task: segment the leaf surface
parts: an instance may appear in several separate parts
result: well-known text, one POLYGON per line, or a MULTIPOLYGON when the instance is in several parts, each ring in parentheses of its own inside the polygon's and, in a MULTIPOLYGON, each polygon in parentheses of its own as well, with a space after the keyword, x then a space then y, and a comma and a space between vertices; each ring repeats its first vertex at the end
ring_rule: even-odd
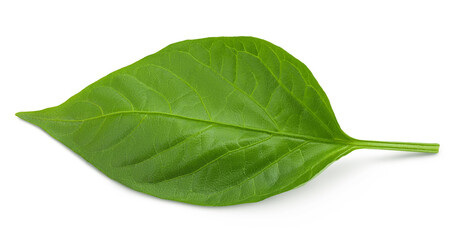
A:
POLYGON ((284 50, 266 41, 250 37, 219 37, 185 41, 173 44, 133 64, 112 73, 89 86, 59 106, 39 111, 17 113, 19 117, 40 127, 81 156, 111 178, 133 189, 161 198, 202 205, 229 205, 258 201, 293 188, 306 182, 335 160, 355 149, 370 148, 431 152, 437 152, 438 146, 434 144, 398 143, 355 140, 345 134, 339 126, 326 95, 306 66, 284 50))

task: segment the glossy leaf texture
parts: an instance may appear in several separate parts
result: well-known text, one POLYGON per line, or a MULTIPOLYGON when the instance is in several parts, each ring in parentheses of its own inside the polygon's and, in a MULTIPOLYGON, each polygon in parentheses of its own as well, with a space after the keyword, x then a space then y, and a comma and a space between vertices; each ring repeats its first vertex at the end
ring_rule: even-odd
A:
POLYGON ((258 201, 294 188, 306 182, 334 161, 356 149, 364 148, 390 149, 407 151, 438 152, 438 144, 429 144, 362 141, 351 138, 341 130, 327 97, 309 70, 304 64, 282 49, 266 41, 251 37, 219 37, 185 41, 173 44, 133 64, 109 74, 80 92, 59 106, 39 111, 17 113, 19 117, 38 126, 77 153, 109 177, 135 190, 161 198, 201 205, 230 205, 258 201))

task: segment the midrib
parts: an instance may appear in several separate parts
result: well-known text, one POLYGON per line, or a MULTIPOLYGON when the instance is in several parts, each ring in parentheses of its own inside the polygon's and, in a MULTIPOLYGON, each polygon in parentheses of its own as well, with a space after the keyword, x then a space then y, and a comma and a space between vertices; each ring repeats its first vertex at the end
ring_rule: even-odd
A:
POLYGON ((100 115, 95 117, 77 120, 69 119, 56 119, 46 118, 30 117, 37 119, 50 121, 69 122, 80 122, 89 121, 102 118, 116 115, 131 114, 148 114, 159 115, 192 121, 202 122, 212 124, 241 129, 249 131, 260 132, 280 136, 313 141, 328 143, 345 144, 349 144, 347 140, 335 139, 327 139, 308 136, 298 134, 283 132, 278 132, 270 130, 249 127, 220 122, 211 121, 211 120, 200 119, 171 114, 169 113, 158 112, 146 111, 120 111, 107 114, 100 115))

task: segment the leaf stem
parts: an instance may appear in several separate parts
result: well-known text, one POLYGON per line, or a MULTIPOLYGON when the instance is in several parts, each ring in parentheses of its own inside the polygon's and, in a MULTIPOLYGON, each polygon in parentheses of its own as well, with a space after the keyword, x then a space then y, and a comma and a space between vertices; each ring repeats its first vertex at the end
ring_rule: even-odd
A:
POLYGON ((422 143, 400 142, 390 142, 378 141, 358 140, 353 140, 349 143, 359 148, 371 149, 392 150, 402 151, 419 152, 434 153, 438 153, 440 144, 434 143, 422 143))

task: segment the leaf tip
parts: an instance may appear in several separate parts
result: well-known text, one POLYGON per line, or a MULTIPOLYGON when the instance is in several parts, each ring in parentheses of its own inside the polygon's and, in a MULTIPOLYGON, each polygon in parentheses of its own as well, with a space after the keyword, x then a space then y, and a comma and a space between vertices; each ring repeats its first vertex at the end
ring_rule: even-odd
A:
POLYGON ((23 118, 27 118, 27 112, 17 112, 15 115, 20 118, 24 120, 26 120, 23 118))
POLYGON ((31 121, 33 118, 33 112, 17 112, 15 115, 21 119, 28 122, 32 122, 31 121))

